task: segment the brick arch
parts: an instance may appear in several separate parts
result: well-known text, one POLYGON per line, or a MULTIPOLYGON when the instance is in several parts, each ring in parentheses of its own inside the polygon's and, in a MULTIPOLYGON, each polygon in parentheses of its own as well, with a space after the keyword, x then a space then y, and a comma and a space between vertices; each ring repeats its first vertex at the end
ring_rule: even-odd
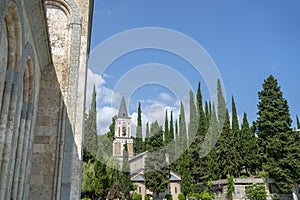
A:
POLYGON ((5 73, 5 80, 1 84, 0 88, 3 88, 0 101, 1 102, 0 109, 0 126, 2 127, 0 131, 0 160, 2 161, 0 164, 1 179, 0 186, 0 194, 4 194, 5 196, 9 196, 10 175, 10 167, 12 160, 13 150, 12 146, 14 146, 13 140, 14 136, 14 128, 16 121, 17 117, 17 104, 20 80, 21 61, 22 47, 22 29, 19 10, 15 2, 9 1, 3 17, 2 24, 6 29, 5 36, 0 38, 7 42, 7 58, 5 62, 6 66, 2 69, 2 77, 5 73))

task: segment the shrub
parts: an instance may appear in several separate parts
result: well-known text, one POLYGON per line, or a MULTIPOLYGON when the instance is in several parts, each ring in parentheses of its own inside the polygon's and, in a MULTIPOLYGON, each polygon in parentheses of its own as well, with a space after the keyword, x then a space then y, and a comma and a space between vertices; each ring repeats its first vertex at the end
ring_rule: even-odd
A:
POLYGON ((214 199, 214 195, 211 194, 207 191, 203 192, 200 194, 200 199, 203 200, 213 200, 214 199))
POLYGON ((178 199, 181 200, 185 200, 185 197, 183 193, 181 193, 178 195, 178 199))
POLYGON ((252 185, 247 187, 246 189, 246 193, 247 197, 251 200, 265 200, 267 199, 267 195, 266 190, 264 185, 258 185, 254 184, 252 185))
POLYGON ((150 194, 146 194, 144 199, 147 200, 151 200, 149 199, 153 196, 150 194))
POLYGON ((199 200, 200 198, 200 194, 199 193, 195 193, 193 192, 188 194, 188 199, 191 200, 199 200))
POLYGON ((135 194, 132 196, 132 200, 142 200, 142 195, 140 194, 135 194))
POLYGON ((173 198, 171 194, 166 194, 165 197, 167 200, 173 200, 173 198))

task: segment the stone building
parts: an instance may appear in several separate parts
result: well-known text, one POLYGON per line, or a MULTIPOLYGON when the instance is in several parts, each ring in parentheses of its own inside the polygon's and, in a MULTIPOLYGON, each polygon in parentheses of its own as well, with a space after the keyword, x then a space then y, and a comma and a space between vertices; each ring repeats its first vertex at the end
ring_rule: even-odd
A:
MULTIPOLYGON (((135 193, 142 194, 143 200, 146 194, 153 194, 153 192, 147 189, 145 185, 144 171, 145 165, 145 159, 147 156, 147 151, 136 155, 133 154, 133 139, 131 135, 131 119, 128 115, 125 100, 123 96, 122 98, 118 114, 115 123, 115 132, 113 144, 113 155, 118 161, 121 167, 122 166, 124 145, 127 143, 129 157, 128 161, 129 161, 131 176, 131 182, 137 186, 135 193)), ((161 198, 166 196, 165 195, 169 193, 173 196, 173 200, 178 200, 178 196, 181 192, 181 175, 173 171, 169 171, 169 182, 168 189, 163 193, 159 194, 161 198)))
POLYGON ((90 45, 91 25, 91 20, 93 9, 93 0, 0 0, 0 174, 0 200, 7 199, 80 199, 82 145, 85 102, 85 90, 87 59, 90 45))

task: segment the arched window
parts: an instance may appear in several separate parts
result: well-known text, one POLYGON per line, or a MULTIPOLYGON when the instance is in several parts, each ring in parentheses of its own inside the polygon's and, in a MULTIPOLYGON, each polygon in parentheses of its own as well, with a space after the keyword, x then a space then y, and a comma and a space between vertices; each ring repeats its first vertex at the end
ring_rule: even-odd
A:
POLYGON ((175 194, 177 194, 177 187, 175 187, 175 194))
POLYGON ((141 193, 141 187, 139 186, 138 192, 141 193))

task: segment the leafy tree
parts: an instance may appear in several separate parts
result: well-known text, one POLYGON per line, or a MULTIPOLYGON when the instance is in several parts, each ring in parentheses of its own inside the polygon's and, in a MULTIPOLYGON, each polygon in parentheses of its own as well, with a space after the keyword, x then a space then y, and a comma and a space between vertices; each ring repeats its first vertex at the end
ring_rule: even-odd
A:
POLYGON ((258 106, 258 117, 256 122, 257 132, 261 146, 265 155, 265 161, 263 167, 271 177, 275 179, 275 185, 281 193, 290 193, 294 182, 300 181, 300 165, 299 160, 300 156, 299 143, 299 135, 290 128, 292 121, 290 116, 289 109, 286 99, 283 98, 283 95, 276 79, 271 75, 266 79, 264 80, 263 89, 258 92, 259 101, 258 106))
POLYGON ((131 178, 130 173, 130 166, 128 160, 128 152, 127 143, 126 143, 123 151, 123 155, 122 170, 122 179, 121 181, 124 192, 125 197, 128 198, 129 198, 129 193, 132 187, 131 181, 130 178, 131 178))
POLYGON ((145 160, 145 170, 146 188, 152 191, 157 195, 160 193, 165 191, 169 182, 168 176, 168 172, 165 166, 166 166, 166 159, 162 152, 159 151, 163 145, 163 132, 162 128, 158 123, 156 120, 155 122, 151 124, 150 131, 150 137, 148 141, 147 142, 148 152, 147 156, 145 160))
POLYGON ((98 147, 97 136, 97 124, 96 119, 97 115, 96 106, 96 90, 94 85, 93 89, 91 106, 89 110, 88 118, 86 120, 85 130, 84 139, 84 145, 87 149, 89 151, 94 155, 96 155, 98 147))
POLYGON ((254 184, 252 185, 247 187, 246 189, 246 193, 247 197, 251 200, 265 200, 267 199, 267 195, 266 190, 264 185, 258 185, 254 184))
POLYGON ((139 101, 138 108, 138 113, 137 122, 136 133, 136 137, 134 143, 134 147, 135 153, 139 154, 140 153, 144 152, 145 148, 144 147, 144 143, 142 137, 142 127, 141 110, 141 106, 139 101))

